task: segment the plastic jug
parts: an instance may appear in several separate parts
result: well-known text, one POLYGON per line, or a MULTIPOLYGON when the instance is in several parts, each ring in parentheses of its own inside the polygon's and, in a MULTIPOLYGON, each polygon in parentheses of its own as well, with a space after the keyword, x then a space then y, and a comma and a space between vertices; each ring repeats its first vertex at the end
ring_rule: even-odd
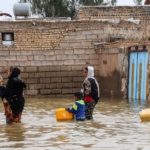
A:
POLYGON ((61 120, 72 120, 74 115, 73 113, 69 113, 66 109, 65 111, 65 108, 59 108, 61 109, 57 109, 56 112, 56 118, 58 121, 61 120))
POLYGON ((141 114, 140 112, 140 117, 142 121, 150 121, 150 109, 144 109, 146 110, 142 110, 141 114))

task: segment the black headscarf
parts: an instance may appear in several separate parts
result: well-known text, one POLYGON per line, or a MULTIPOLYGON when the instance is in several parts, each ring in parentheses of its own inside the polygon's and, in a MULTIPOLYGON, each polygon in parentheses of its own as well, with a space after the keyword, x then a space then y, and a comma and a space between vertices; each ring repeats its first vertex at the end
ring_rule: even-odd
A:
POLYGON ((18 77, 21 72, 19 68, 15 67, 15 69, 14 67, 9 77, 7 78, 11 79, 15 77, 18 77))

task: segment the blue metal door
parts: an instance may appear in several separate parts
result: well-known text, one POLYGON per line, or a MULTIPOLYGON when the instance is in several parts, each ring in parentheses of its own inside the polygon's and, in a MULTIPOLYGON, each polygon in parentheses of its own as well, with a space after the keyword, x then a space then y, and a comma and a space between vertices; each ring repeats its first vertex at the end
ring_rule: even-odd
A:
POLYGON ((148 52, 144 52, 146 51, 142 52, 132 52, 130 53, 129 68, 129 77, 128 94, 128 98, 131 99, 137 99, 146 100, 146 96, 148 92, 148 79, 147 72, 148 56, 148 52))

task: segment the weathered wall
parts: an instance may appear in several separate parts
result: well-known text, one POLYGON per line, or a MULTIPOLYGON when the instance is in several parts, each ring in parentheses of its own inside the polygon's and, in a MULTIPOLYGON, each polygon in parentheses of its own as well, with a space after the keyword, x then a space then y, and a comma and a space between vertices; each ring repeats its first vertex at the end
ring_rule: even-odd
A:
POLYGON ((149 18, 150 16, 149 9, 150 11, 150 6, 146 5, 148 6, 86 6, 80 7, 78 11, 74 17, 75 20, 83 20, 100 19, 127 19, 131 18, 143 20, 146 16, 147 17, 149 18), (146 15, 147 13, 147 16, 146 15))
MULTIPOLYGON (((58 22, 54 23, 42 22, 36 22, 36 26, 32 26, 32 22, 28 21, 20 21, 16 22, 0 22, 0 33, 10 32, 14 32, 14 46, 4 46, 0 42, 0 63, 1 65, 0 70, 1 74, 4 78, 4 82, 7 83, 7 66, 16 66, 21 68, 22 72, 21 76, 23 80, 27 83, 27 89, 24 94, 31 95, 36 95, 38 94, 56 96, 60 96, 74 93, 82 88, 83 78, 83 68, 88 65, 94 66, 95 70, 95 76, 99 82, 99 71, 98 73, 99 65, 99 57, 94 48, 93 42, 94 43, 99 41, 98 37, 103 35, 104 30, 100 30, 98 22, 94 22, 90 23, 86 22, 58 22), (93 23, 93 26, 90 25, 93 23)), ((2 40, 1 37, 0 35, 0 40, 2 40)))
MULTIPOLYGON (((128 86, 128 64, 129 48, 132 44, 133 47, 131 49, 132 51, 136 50, 136 47, 134 46, 137 46, 139 51, 142 50, 143 50, 143 44, 139 42, 129 41, 124 41, 122 42, 114 42, 113 44, 111 43, 106 43, 103 45, 97 46, 95 47, 96 51, 100 54, 99 57, 99 66, 100 82, 101 92, 101 96, 107 96, 112 97, 127 98, 128 86)), ((148 41, 146 42, 145 40, 144 44, 149 53, 150 53, 150 46, 148 41)), ((150 79, 150 65, 149 63, 148 67, 148 71, 147 73, 150 79)), ((150 80, 149 81, 149 92, 150 90, 150 80)), ((150 59, 150 54, 148 58, 150 59)), ((150 100, 150 95, 149 98, 150 100)))
MULTIPOLYGON (((15 44, 12 46, 3 46, 0 41, 0 73, 4 78, 4 82, 7 83, 7 70, 8 66, 15 66, 20 67, 22 72, 21 77, 27 84, 27 89, 24 94, 31 95, 49 95, 53 97, 70 96, 73 92, 78 91, 82 88, 83 78, 82 71, 84 67, 90 65, 95 68, 95 75, 100 84, 101 91, 101 95, 118 97, 125 95, 126 91, 124 88, 126 85, 126 79, 124 62, 126 62, 125 51, 119 48, 124 43, 125 47, 132 45, 135 43, 141 43, 132 41, 126 43, 124 42, 106 43, 102 49, 97 48, 94 44, 105 41, 109 41, 109 37, 134 37, 130 40, 134 40, 135 36, 140 36, 142 27, 141 25, 137 25, 131 22, 121 20, 120 22, 115 24, 109 21, 89 20, 85 21, 59 21, 53 22, 35 21, 34 26, 32 21, 1 22, 0 23, 0 33, 10 32, 14 32, 14 40, 15 44), (103 66, 103 60, 106 61, 108 66, 103 66), (103 88, 105 83, 105 89, 103 88), (100 73, 100 79, 99 76, 99 71, 100 73)), ((1 35, 0 40, 2 40, 1 35)))
MULTIPOLYGON (((126 87, 127 89, 127 75, 129 75, 125 72, 128 72, 127 66, 128 68, 128 63, 127 59, 128 57, 127 52, 124 47, 119 47, 119 43, 118 42, 118 47, 113 47, 113 44, 111 48, 107 48, 108 46, 107 44, 105 48, 105 44, 103 47, 99 48, 99 68, 100 82, 99 82, 101 89, 101 96, 114 97, 122 98, 126 98, 127 94, 126 87), (109 53, 105 52, 108 51, 109 51, 109 53)), ((122 45, 120 42, 120 46, 122 45)), ((110 45, 112 44, 110 43, 109 43, 110 45)))
POLYGON ((122 95, 120 84, 120 73, 118 69, 118 54, 100 54, 99 58, 99 62, 100 66, 99 65, 100 79, 100 87, 102 87, 101 90, 101 96, 108 96, 121 97, 122 95))
POLYGON ((71 18, 67 17, 53 17, 39 18, 27 18, 29 17, 21 18, 17 18, 16 16, 15 20, 21 20, 26 21, 24 20, 30 21, 28 20, 33 21, 48 21, 46 22, 53 21, 58 21, 61 20, 59 21, 66 20, 71 20, 71 18))

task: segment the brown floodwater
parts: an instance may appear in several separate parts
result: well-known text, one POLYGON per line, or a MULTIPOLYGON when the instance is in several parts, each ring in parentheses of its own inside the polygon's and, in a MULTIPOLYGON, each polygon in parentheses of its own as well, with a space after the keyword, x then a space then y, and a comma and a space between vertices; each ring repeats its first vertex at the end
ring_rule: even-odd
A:
POLYGON ((98 104, 94 110, 94 119, 90 121, 79 122, 71 121, 56 121, 56 117, 55 110, 59 108, 71 107, 75 101, 72 99, 63 99, 37 98, 26 98, 26 102, 24 111, 22 117, 22 123, 16 124, 6 125, 5 121, 4 110, 2 102, 0 102, 0 149, 9 150, 21 149, 34 150, 48 149, 55 150, 69 150, 73 149, 90 150, 137 150, 150 150, 150 122, 146 122, 142 123, 140 119, 139 114, 141 110, 150 107, 150 102, 138 101, 130 101, 126 100, 116 99, 101 98, 98 104))

